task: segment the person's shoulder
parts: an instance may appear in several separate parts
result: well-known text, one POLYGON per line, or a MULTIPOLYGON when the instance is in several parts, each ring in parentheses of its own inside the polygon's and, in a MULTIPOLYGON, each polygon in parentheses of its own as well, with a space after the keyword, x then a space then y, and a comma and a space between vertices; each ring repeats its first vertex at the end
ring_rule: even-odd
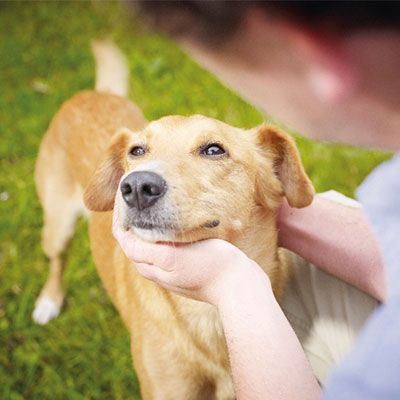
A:
POLYGON ((398 245, 398 239, 400 232, 400 154, 397 154, 391 159, 379 165, 364 181, 358 190, 357 195, 372 226, 379 242, 384 259, 387 272, 387 280, 390 291, 400 290, 400 270, 398 267, 398 262, 400 258, 400 248, 398 245))
MULTIPOLYGON (((393 158, 382 163, 371 172, 363 182, 357 191, 357 197, 364 207, 370 208, 374 210, 380 210, 384 204, 386 209, 389 202, 390 203, 400 199, 400 181, 399 177, 400 173, 400 154, 396 154, 393 158)), ((397 201, 397 207, 391 208, 391 213, 397 209, 400 214, 400 201, 397 201)))

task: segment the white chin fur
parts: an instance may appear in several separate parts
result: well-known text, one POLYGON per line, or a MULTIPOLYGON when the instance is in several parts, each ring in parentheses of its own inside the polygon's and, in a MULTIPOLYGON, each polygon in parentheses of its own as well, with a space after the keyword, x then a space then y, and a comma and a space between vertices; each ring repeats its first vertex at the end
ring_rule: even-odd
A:
POLYGON ((173 241, 175 237, 174 232, 170 231, 164 231, 152 230, 136 228, 133 228, 133 233, 142 239, 147 241, 154 242, 165 241, 165 242, 169 241, 173 241))

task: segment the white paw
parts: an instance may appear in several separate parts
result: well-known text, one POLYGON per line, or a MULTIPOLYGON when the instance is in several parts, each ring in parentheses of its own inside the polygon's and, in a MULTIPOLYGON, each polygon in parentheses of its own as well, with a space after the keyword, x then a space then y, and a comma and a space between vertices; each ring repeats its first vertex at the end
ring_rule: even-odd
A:
POLYGON ((60 307, 56 305, 56 304, 53 300, 46 296, 45 296, 38 299, 36 303, 35 308, 32 315, 33 320, 38 324, 43 325, 47 323, 58 316, 60 312, 60 307))

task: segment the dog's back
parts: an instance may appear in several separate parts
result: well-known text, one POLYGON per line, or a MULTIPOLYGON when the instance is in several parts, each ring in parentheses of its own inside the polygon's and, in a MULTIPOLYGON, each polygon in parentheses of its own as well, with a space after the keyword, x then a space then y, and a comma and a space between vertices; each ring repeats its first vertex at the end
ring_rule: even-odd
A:
POLYGON ((107 41, 102 42, 96 41, 92 47, 96 62, 96 91, 88 91, 80 92, 64 103, 53 119, 45 135, 41 144, 35 170, 35 180, 38 195, 44 211, 44 224, 42 236, 43 250, 50 260, 50 272, 49 277, 37 300, 33 318, 38 324, 44 324, 59 314, 64 297, 61 281, 62 268, 60 256, 73 233, 76 218, 85 210, 82 198, 83 191, 99 160, 104 153, 111 136, 120 128, 124 126, 134 130, 142 129, 146 122, 138 107, 121 95, 126 96, 128 89, 127 82, 128 70, 124 57, 114 44, 107 41))

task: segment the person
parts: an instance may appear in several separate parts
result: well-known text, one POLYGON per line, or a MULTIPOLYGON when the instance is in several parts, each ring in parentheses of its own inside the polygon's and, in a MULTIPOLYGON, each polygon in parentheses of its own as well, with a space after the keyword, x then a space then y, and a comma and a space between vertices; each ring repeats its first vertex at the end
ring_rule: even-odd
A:
MULTIPOLYGON (((358 145, 376 147, 397 152, 400 148, 400 81, 397 76, 400 69, 399 5, 395 3, 277 2, 218 2, 185 1, 181 2, 151 2, 142 2, 142 7, 161 26, 174 33, 183 47, 201 63, 251 102, 298 130, 318 139, 336 140, 358 145)), ((367 322, 351 352, 335 370, 324 387, 322 396, 326 399, 400 399, 400 347, 400 279, 398 238, 400 231, 400 156, 396 155, 373 171, 356 193, 363 209, 344 206, 319 197, 307 209, 293 210, 285 202, 279 215, 280 244, 383 302, 367 322)), ((130 233, 121 231, 115 217, 114 234, 123 249, 143 276, 176 293, 213 304, 218 308, 226 335, 237 399, 311 399, 320 397, 321 393, 295 334, 274 297, 267 277, 255 263, 229 243, 214 239, 177 247, 142 242, 130 233)))

